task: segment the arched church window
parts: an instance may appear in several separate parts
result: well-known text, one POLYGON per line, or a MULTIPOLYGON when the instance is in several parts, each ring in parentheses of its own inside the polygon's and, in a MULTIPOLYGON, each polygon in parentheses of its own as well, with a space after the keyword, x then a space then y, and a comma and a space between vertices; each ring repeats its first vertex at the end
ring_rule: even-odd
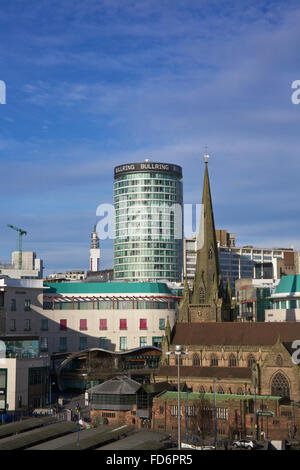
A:
POLYGON ((213 366, 218 366, 218 357, 214 354, 212 354, 210 360, 210 365, 213 366))
POLYGON ((251 354, 250 354, 247 359, 247 362, 248 368, 253 368, 253 366, 254 366, 256 362, 255 357, 251 354))
POLYGON ((222 387, 220 385, 217 390, 217 393, 220 394, 224 394, 224 391, 222 387))
POLYGON ((271 395, 274 396, 278 396, 286 398, 290 398, 290 390, 288 381, 286 377, 280 372, 278 372, 273 379, 271 385, 271 395))
POLYGON ((205 392, 205 387, 204 386, 200 386, 199 390, 199 394, 200 393, 204 394, 205 392))
POLYGON ((193 357, 193 366, 200 366, 200 358, 198 354, 194 354, 193 357))
POLYGON ((243 391, 242 387, 239 387, 237 390, 237 394, 239 395, 243 395, 243 391))
POLYGON ((283 362, 283 359, 281 355, 279 354, 278 356, 277 354, 276 363, 278 366, 282 366, 283 362))
POLYGON ((229 358, 229 367, 236 367, 237 364, 236 357, 234 354, 231 354, 229 358))

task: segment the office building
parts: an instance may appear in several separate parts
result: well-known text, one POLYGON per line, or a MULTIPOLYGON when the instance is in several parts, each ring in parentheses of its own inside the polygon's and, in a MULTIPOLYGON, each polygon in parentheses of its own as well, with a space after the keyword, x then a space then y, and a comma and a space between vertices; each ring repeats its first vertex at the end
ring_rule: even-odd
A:
POLYGON ((141 281, 153 281, 162 280, 176 282, 182 281, 182 250, 183 246, 182 233, 183 226, 182 205, 182 170, 180 166, 163 163, 154 163, 147 160, 143 163, 135 163, 118 166, 114 171, 114 197, 115 219, 114 258, 114 272, 115 280, 124 280, 132 282, 141 281))
MULTIPOLYGON (((291 248, 258 248, 251 246, 236 247, 235 245, 222 245, 220 239, 218 245, 220 267, 223 281, 225 287, 227 276, 231 277, 230 278, 233 295, 235 295, 235 281, 238 279, 250 278, 257 279, 271 279, 278 280, 285 275, 297 274, 299 271, 299 252, 291 248)), ((192 284, 195 273, 196 263, 197 241, 196 237, 184 240, 184 277, 188 279, 189 283, 192 284)))
POLYGON ((35 252, 26 251, 22 252, 22 266, 20 270, 19 266, 19 262, 20 258, 19 255, 19 251, 15 252, 12 252, 12 260, 11 264, 4 264, 0 262, 0 275, 8 276, 8 277, 16 279, 32 279, 30 278, 38 279, 42 279, 43 275, 43 260, 37 258, 35 252))
POLYGON ((269 298, 275 291, 279 283, 279 280, 267 279, 256 279, 245 278, 236 280, 235 284, 236 302, 236 321, 256 321, 260 322, 265 321, 265 310, 271 308, 272 303, 269 298))

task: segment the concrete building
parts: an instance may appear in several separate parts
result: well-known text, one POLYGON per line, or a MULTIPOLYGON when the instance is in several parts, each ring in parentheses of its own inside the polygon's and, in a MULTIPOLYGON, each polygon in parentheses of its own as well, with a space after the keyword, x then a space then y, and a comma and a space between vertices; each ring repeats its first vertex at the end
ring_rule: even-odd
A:
POLYGON ((12 260, 11 264, 0 264, 0 275, 4 275, 16 279, 31 279, 29 278, 42 279, 43 277, 43 261, 37 257, 35 252, 26 251, 22 252, 22 269, 19 269, 19 252, 12 252, 12 260))
POLYGON ((31 324, 32 309, 42 307, 43 295, 43 281, 35 279, 13 279, 4 277, 0 279, 0 390, 0 413, 13 413, 24 408, 45 406, 48 399, 48 377, 50 361, 48 355, 43 355, 40 350, 39 336, 32 333, 31 324))
POLYGON ((41 336, 41 348, 49 353, 84 350, 90 348, 101 348, 115 351, 126 350, 142 346, 154 346, 161 347, 163 335, 168 324, 172 327, 175 321, 178 298, 164 283, 130 283, 120 282, 98 283, 89 282, 81 283, 45 283, 44 301, 44 305, 32 310, 31 323, 31 332, 41 336))
POLYGON ((282 277, 275 291, 270 296, 268 300, 270 304, 268 309, 265 312, 265 321, 270 322, 300 322, 300 275, 291 275, 282 277))
POLYGON ((41 356, 39 350, 39 341, 38 337, 21 336, 0 336, 1 351, 0 366, 0 413, 5 414, 13 414, 18 411, 30 408, 40 408, 45 407, 48 402, 49 382, 49 358, 41 356))
POLYGON ((183 246, 182 235, 183 224, 182 209, 183 202, 182 189, 182 167, 173 164, 153 163, 146 159, 144 163, 135 163, 118 166, 114 171, 114 179, 115 237, 114 242, 114 274, 116 280, 126 280, 131 282, 164 280, 179 283, 182 279, 182 250, 183 246))
POLYGON ((269 298, 275 291, 279 283, 279 280, 267 279, 246 279, 239 279, 235 281, 236 304, 236 321, 265 321, 265 310, 271 307, 271 302, 269 298))
MULTIPOLYGON (((224 242, 224 236, 219 239, 218 245, 220 266, 224 286, 228 274, 230 278, 233 295, 235 295, 235 281, 238 279, 248 278, 259 279, 270 279, 279 280, 283 275, 295 274, 299 273, 299 252, 291 248, 258 248, 251 246, 237 247, 234 245, 226 246, 219 244, 224 242)), ((184 275, 188 280, 191 285, 195 274, 196 263, 197 243, 196 234, 195 237, 184 240, 184 275)))
POLYGON ((45 281, 53 282, 57 282, 78 281, 83 281, 85 278, 85 274, 83 270, 71 270, 73 271, 68 271, 65 273, 53 273, 49 275, 45 281))

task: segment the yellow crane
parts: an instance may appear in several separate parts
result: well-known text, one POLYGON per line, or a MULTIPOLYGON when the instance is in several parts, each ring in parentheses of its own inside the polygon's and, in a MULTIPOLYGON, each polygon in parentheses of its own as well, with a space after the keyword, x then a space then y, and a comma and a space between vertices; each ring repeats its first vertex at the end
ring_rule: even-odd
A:
POLYGON ((6 226, 18 232, 19 234, 19 269, 22 269, 22 237, 23 235, 27 235, 27 232, 22 229, 21 229, 9 224, 6 226))

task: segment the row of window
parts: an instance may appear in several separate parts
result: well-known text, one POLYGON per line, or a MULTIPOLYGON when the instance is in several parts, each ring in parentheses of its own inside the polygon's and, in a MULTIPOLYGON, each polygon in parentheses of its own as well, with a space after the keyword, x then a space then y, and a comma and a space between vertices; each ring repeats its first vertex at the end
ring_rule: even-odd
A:
MULTIPOLYGON (((88 329, 87 319, 79 319, 79 331, 89 330, 88 329)), ((139 330, 147 330, 148 326, 147 319, 139 319, 139 330)), ((99 330, 107 330, 108 328, 107 323, 107 319, 99 319, 99 330)), ((119 330, 127 330, 127 319, 120 319, 119 326, 119 330)), ((31 331, 31 319, 24 319, 24 331, 31 331)), ((48 331, 48 319, 41 319, 41 331, 48 331)), ((67 330, 67 319, 60 319, 60 330, 67 330)), ((10 330, 15 332, 16 328, 16 319, 10 319, 10 330)), ((165 318, 160 318, 159 321, 159 329, 164 331, 165 327, 165 318)))
MULTIPOLYGON (((193 366, 200 366, 202 362, 201 358, 198 354, 194 354, 192 358, 192 362, 193 366)), ((237 365, 237 359, 235 355, 231 354, 229 357, 228 362, 229 367, 236 367, 237 365)), ((218 366, 219 362, 218 356, 215 354, 211 354, 210 359, 210 366, 218 366)), ((247 359, 247 365, 250 369, 251 368, 255 365, 256 361, 254 355, 250 354, 247 359)), ((182 364, 182 359, 180 356, 180 358, 182 364)), ((176 356, 175 360, 177 360, 176 356)))
MULTIPOLYGON (((16 299, 12 298, 10 302, 10 311, 16 311, 17 309, 17 304, 16 299)), ((31 303, 30 299, 25 299, 24 302, 24 311, 30 311, 31 309, 31 303)))
MULTIPOLYGON (((58 346, 59 352, 64 352, 68 351, 68 337, 60 337, 58 341, 58 346)), ((110 340, 106 337, 99 337, 99 348, 106 349, 110 349, 110 340)), ((48 337, 40 337, 40 352, 48 352, 48 337)), ((79 350, 83 350, 88 348, 88 337, 79 337, 79 350)), ((119 337, 119 350, 127 350, 127 337, 119 337)), ((162 342, 162 337, 152 337, 152 346, 157 346, 155 347, 161 348, 162 342)), ((150 345, 146 337, 140 337, 139 342, 140 347, 148 346, 150 345)))
MULTIPOLYGON (((199 407, 191 405, 192 406, 184 407, 180 406, 180 416, 183 416, 183 412, 189 417, 194 417, 200 415, 198 414, 202 415, 204 411, 205 412, 209 415, 213 416, 213 408, 199 406, 199 407)), ((228 420, 228 409, 226 408, 221 408, 217 407, 216 410, 216 419, 221 420, 228 420)), ((172 418, 173 417, 177 417, 178 415, 178 405, 171 405, 170 410, 172 418)), ((164 408, 160 406, 160 414, 164 414, 164 408)))
POLYGON ((279 309, 296 308, 300 308, 300 300, 292 299, 294 300, 278 301, 273 301, 273 309, 279 309))

